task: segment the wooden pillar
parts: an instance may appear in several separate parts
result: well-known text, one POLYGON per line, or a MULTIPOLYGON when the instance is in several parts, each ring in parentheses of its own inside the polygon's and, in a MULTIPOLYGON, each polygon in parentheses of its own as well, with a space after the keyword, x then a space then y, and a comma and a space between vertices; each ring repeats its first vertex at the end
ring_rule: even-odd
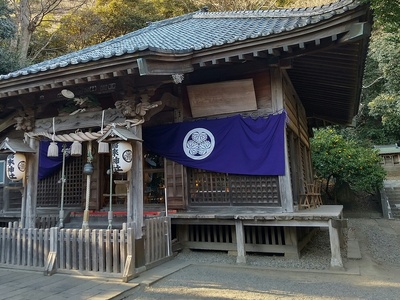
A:
POLYGON ((235 261, 239 264, 243 264, 246 263, 245 241, 244 228, 243 224, 241 220, 235 220, 236 237, 237 249, 237 261, 235 261))
POLYGON ((300 257, 300 250, 302 249, 299 249, 297 231, 297 227, 293 227, 285 226, 284 231, 285 245, 287 248, 291 247, 293 248, 289 251, 285 252, 285 258, 292 259, 299 259, 300 257))
POLYGON ((340 225, 338 220, 334 220, 330 219, 328 222, 329 226, 330 243, 331 249, 331 267, 334 268, 343 268, 343 264, 341 255, 340 242, 340 238, 339 231, 340 225))
POLYGON ((1 210, 4 212, 8 211, 9 207, 9 190, 6 186, 7 179, 5 177, 5 182, 4 186, 2 190, 3 196, 3 203, 1 208, 0 209, 1 210))
MULTIPOLYGON (((285 176, 278 176, 279 180, 279 186, 281 198, 281 206, 283 212, 294 212, 293 197, 291 183, 291 178, 289 165, 289 161, 287 139, 287 133, 285 127, 284 134, 284 140, 285 162, 285 176)), ((278 68, 271 68, 271 85, 272 107, 274 112, 278 112, 284 110, 284 99, 283 82, 283 78, 282 71, 278 68)))
POLYGON ((27 159, 26 178, 24 190, 25 202, 25 221, 24 228, 35 228, 36 218, 37 195, 38 177, 38 170, 39 144, 37 140, 33 138, 29 138, 29 145, 32 149, 36 150, 36 153, 27 153, 27 159))
MULTIPOLYGON (((133 162, 132 169, 128 173, 129 187, 127 197, 127 223, 134 223, 135 238, 138 239, 142 238, 143 216, 143 152, 142 143, 135 141, 132 146, 133 146, 133 162)), ((142 138, 142 128, 140 124, 134 128, 137 131, 133 133, 135 133, 137 137, 142 138)))

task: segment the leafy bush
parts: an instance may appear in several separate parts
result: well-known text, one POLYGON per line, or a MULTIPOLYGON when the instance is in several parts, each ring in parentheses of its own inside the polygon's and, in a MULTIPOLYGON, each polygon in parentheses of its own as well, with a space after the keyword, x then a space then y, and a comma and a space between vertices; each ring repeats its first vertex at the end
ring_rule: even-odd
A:
POLYGON ((386 172, 380 164, 380 158, 377 151, 371 148, 362 146, 353 140, 347 139, 334 128, 320 129, 315 131, 314 138, 311 139, 311 146, 312 160, 318 176, 327 180, 335 179, 337 184, 348 183, 353 190, 357 192, 363 192, 374 193, 376 189, 382 187, 386 172))

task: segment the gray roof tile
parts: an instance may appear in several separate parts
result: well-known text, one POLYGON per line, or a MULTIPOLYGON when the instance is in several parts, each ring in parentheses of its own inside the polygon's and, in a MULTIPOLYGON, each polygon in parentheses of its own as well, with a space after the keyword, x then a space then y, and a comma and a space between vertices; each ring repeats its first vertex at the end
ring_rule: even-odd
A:
POLYGON ((258 11, 212 12, 197 12, 157 22, 152 23, 147 27, 99 44, 24 68, 5 75, 0 75, 0 80, 6 80, 12 78, 79 64, 115 57, 147 50, 168 53, 188 53, 226 44, 282 33, 317 23, 349 10, 353 9, 359 5, 359 0, 343 0, 327 5, 304 9, 293 9, 258 11))

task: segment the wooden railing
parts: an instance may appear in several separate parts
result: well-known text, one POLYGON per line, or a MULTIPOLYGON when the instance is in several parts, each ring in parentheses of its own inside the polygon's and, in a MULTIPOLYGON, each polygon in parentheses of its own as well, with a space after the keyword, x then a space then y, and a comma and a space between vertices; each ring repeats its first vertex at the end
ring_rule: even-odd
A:
MULTIPOLYGON (((8 228, 0 228, 0 264, 7 267, 37 270, 44 270, 45 275, 50 275, 56 272, 71 273, 109 277, 122 277, 125 282, 135 275, 135 243, 134 232, 132 228, 117 230, 89 229, 85 230, 79 229, 62 229, 55 227, 48 229, 28 229, 18 228, 18 223, 10 224, 8 228)), ((172 255, 170 238, 171 228, 170 218, 165 217, 145 219, 145 250, 146 267, 150 267, 172 255)))
POLYGON ((171 219, 168 217, 159 217, 157 218, 150 218, 145 220, 145 256, 146 266, 150 266, 157 263, 165 258, 172 256, 171 233, 171 219))
POLYGON ((8 266, 19 267, 37 270, 43 270, 49 252, 50 244, 50 229, 27 229, 17 228, 17 223, 14 223, 14 228, 11 223, 8 228, 0 228, 0 265, 4 264, 8 266))

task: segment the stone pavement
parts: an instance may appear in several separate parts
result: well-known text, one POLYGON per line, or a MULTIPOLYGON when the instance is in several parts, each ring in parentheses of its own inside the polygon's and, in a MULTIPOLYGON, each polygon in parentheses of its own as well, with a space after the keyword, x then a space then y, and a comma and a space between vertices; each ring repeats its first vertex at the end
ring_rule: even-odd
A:
MULTIPOLYGON (((0 299, 15 300, 40 300, 44 299, 51 300, 65 299, 88 300, 103 300, 108 299, 117 300, 124 299, 134 293, 135 288, 140 286, 145 287, 150 286, 169 275, 187 267, 192 264, 187 261, 171 260, 159 266, 142 273, 137 277, 127 283, 123 283, 121 279, 114 279, 72 275, 61 274, 57 273, 51 276, 44 276, 43 272, 27 271, 21 270, 0 268, 0 299)), ((359 273, 358 269, 351 268, 345 271, 313 271, 319 273, 325 273, 355 275, 359 273)), ((235 266, 241 268, 245 266, 235 266)), ((251 268, 251 266, 246 266, 246 268, 251 268)), ((217 266, 214 263, 213 267, 217 266)), ((259 267, 254 268, 259 269, 259 267)))
POLYGON ((0 299, 16 300, 17 299, 28 299, 32 300, 41 299, 112 299, 130 289, 134 288, 138 284, 123 283, 122 280, 97 278, 85 276, 77 276, 61 274, 55 274, 51 276, 45 276, 42 272, 28 271, 0 268, 0 299))
POLYGON ((112 300, 124 299, 127 295, 131 294, 132 290, 140 285, 148 286, 164 277, 189 265, 187 262, 181 263, 177 263, 173 261, 169 261, 155 268, 141 274, 127 283, 123 283, 122 279, 112 278, 103 278, 87 276, 68 275, 57 273, 51 276, 45 276, 42 272, 0 268, 0 299, 15 300, 37 300, 47 299, 55 300, 62 299, 91 300, 114 299, 112 300))

